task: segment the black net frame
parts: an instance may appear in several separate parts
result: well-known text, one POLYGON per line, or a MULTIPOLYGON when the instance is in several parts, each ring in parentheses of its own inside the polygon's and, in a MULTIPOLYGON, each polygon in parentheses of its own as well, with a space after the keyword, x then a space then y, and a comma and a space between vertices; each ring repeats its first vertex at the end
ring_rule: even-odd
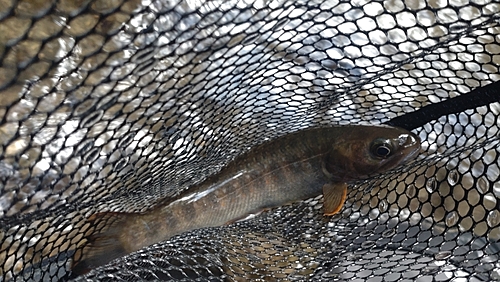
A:
POLYGON ((0 262, 2 281, 128 280, 243 281, 249 280, 378 281, 483 281, 500 279, 499 248, 500 235, 499 128, 500 3, 494 1, 224 1, 40 1, 0 1, 0 262), (341 214, 329 219, 321 216, 321 197, 273 209, 253 219, 228 226, 192 231, 149 247, 94 270, 84 277, 73 277, 70 268, 74 253, 85 245, 87 236, 101 229, 85 220, 93 214, 105 210, 135 212, 148 210, 165 197, 172 196, 216 173, 233 158, 262 142, 303 128, 349 123, 400 125, 418 134, 423 141, 421 155, 411 164, 350 187, 346 205, 341 214))

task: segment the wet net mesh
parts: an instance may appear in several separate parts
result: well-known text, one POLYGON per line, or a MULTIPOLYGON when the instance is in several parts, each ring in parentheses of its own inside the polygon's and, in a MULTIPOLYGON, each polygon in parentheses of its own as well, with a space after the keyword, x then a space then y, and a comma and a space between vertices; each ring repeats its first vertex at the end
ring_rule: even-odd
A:
MULTIPOLYGON (((373 1, 271 1, 61 0, 0 0, 0 281, 64 281, 69 279, 109 281, 154 280, 243 281, 469 281, 500 280, 500 207, 499 155, 500 99, 456 112, 433 112, 436 118, 424 121, 410 114, 469 93, 500 80, 500 2, 487 0, 373 1), (411 129, 423 139, 421 155, 408 165, 350 187, 347 202, 341 213, 331 218, 322 217, 322 196, 268 211, 252 219, 226 226, 195 230, 138 251, 80 277, 71 276, 70 267, 74 254, 86 244, 86 237, 101 229, 85 220, 97 211, 143 211, 216 173, 233 158, 257 144, 303 128, 333 124, 377 124, 389 122, 397 116, 422 124, 411 129)), ((471 96, 480 101, 486 95, 478 93, 471 96)))

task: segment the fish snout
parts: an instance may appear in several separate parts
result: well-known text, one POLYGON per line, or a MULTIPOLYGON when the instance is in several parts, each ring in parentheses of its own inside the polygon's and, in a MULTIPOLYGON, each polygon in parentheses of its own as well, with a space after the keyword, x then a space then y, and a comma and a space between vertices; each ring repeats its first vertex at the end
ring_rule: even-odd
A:
POLYGON ((419 137, 411 132, 409 133, 400 134, 398 140, 399 138, 399 145, 401 149, 401 154, 405 156, 401 162, 401 163, 405 163, 415 158, 418 153, 420 150, 420 146, 421 142, 419 137))

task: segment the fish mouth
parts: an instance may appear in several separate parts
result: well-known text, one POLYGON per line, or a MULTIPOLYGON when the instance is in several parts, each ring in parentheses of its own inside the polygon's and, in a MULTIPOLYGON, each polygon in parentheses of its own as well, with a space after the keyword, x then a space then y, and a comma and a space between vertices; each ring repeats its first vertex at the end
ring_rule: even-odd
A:
POLYGON ((399 147, 399 151, 396 156, 388 161, 378 169, 384 171, 390 170, 396 167, 406 163, 414 159, 420 150, 420 138, 412 133, 402 133, 397 138, 393 139, 393 143, 395 143, 396 147, 399 147))
POLYGON ((420 150, 420 138, 416 135, 412 133, 406 133, 408 134, 403 134, 399 135, 398 140, 399 138, 399 146, 404 149, 402 149, 401 154, 406 156, 400 161, 400 165, 408 162, 409 161, 414 159, 419 152, 420 150))

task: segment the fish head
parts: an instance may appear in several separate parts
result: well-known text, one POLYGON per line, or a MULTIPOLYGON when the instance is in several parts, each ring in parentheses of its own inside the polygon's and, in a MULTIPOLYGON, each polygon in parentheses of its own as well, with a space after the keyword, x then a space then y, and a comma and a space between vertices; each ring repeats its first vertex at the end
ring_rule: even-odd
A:
POLYGON ((352 126, 352 128, 343 134, 333 142, 333 146, 327 154, 323 166, 324 173, 334 182, 347 182, 355 180, 365 179, 373 175, 382 173, 386 171, 390 170, 415 158, 420 149, 420 140, 418 136, 406 130, 399 128, 387 126, 352 126))

